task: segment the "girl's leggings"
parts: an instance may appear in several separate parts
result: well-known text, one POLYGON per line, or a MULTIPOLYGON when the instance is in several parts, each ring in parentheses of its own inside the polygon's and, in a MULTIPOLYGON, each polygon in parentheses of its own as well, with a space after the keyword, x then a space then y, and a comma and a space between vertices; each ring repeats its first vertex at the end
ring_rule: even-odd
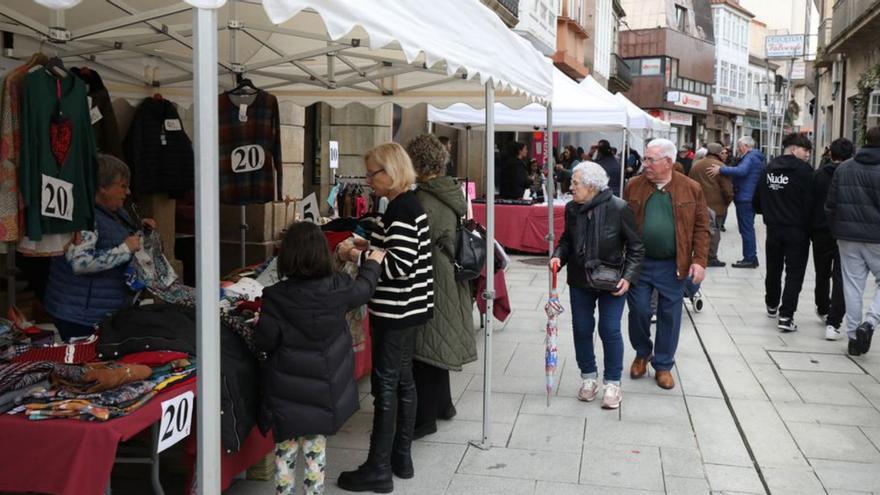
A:
POLYGON ((303 483, 306 495, 316 495, 323 494, 326 456, 326 437, 322 435, 309 435, 284 441, 276 444, 275 456, 276 470, 276 495, 292 495, 296 493, 295 474, 295 467, 299 449, 301 448, 305 462, 303 483))

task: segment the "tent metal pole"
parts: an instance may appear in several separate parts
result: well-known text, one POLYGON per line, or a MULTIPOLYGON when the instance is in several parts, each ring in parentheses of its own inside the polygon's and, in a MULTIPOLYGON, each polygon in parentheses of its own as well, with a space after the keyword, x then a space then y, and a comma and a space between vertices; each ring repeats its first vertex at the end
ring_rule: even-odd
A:
POLYGON ((193 10, 194 38, 193 62, 194 70, 196 197, 197 341, 197 353, 199 357, 198 379, 197 482, 199 495, 212 495, 221 493, 220 465, 221 458, 220 397, 220 332, 218 291, 219 279, 219 219, 218 120, 218 78, 216 69, 218 55, 217 10, 197 8, 193 10))
MULTIPOLYGON (((550 258, 552 258, 555 245, 554 212, 554 190, 555 186, 554 171, 553 140, 552 104, 548 103, 546 109, 546 117, 547 125, 545 130, 544 145, 545 160, 547 171, 546 181, 548 185, 547 192, 548 197, 544 199, 548 202, 548 233, 546 237, 548 244, 548 264, 550 258)), ((548 279, 548 287, 552 290, 552 274, 548 279)))
POLYGON ((624 183, 625 177, 626 163, 628 140, 628 132, 627 128, 623 128, 623 137, 621 149, 620 176, 620 197, 624 196, 623 195, 624 183))
POLYGON ((486 263, 486 291, 481 295, 485 300, 486 322, 484 330, 484 361, 482 431, 482 439, 477 442, 471 442, 474 446, 483 450, 491 449, 490 431, 491 427, 490 409, 491 403, 492 351, 493 307, 495 295, 494 277, 495 203, 494 193, 495 189, 494 136, 494 106, 495 96, 493 79, 485 82, 485 145, 484 154, 487 172, 486 191, 487 223, 486 227, 487 235, 486 244, 488 251, 486 263))

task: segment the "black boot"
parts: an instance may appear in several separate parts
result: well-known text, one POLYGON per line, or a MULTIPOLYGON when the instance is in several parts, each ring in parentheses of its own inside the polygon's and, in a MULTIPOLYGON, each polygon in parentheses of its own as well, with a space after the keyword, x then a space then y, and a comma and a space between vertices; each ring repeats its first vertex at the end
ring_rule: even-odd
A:
POLYGON ((370 449, 367 461, 356 470, 341 473, 337 482, 338 486, 344 490, 356 492, 365 492, 370 491, 378 493, 389 493, 393 491, 393 482, 390 459, 391 449, 391 441, 393 437, 394 425, 394 409, 389 410, 380 406, 380 401, 378 397, 375 403, 375 409, 373 425, 370 442, 370 449))
POLYGON ((385 346, 385 340, 390 336, 386 333, 376 331, 374 338, 373 358, 374 366, 371 378, 374 401, 374 412, 369 454, 366 462, 354 471, 340 473, 337 485, 344 490, 356 492, 364 492, 389 493, 393 491, 393 480, 391 468, 391 458, 392 442, 394 437, 397 395, 396 393, 398 369, 394 364, 397 360, 391 351, 392 346, 385 346))
POLYGON ((412 357, 414 341, 414 332, 404 346, 404 353, 398 390, 397 426, 394 438, 391 460, 392 471, 398 478, 409 479, 414 476, 414 470, 411 453, 411 446, 413 439, 417 408, 417 392, 413 376, 412 357))

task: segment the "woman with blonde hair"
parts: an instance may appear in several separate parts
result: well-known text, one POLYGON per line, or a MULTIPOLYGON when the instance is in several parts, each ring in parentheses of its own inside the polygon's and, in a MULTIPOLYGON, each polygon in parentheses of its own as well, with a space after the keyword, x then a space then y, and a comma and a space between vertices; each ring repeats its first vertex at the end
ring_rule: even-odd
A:
POLYGON ((416 411, 416 390, 413 375, 413 358, 416 330, 433 317, 433 282, 430 232, 427 216, 412 189, 417 177, 410 159, 403 147, 395 143, 386 143, 371 149, 365 156, 367 183, 378 196, 387 198, 389 202, 385 211, 379 218, 368 241, 349 239, 339 245, 338 254, 342 259, 363 262, 372 250, 381 249, 387 253, 381 265, 381 275, 374 295, 368 304, 372 335, 372 359, 371 392, 374 397, 374 416, 368 458, 357 470, 342 473, 338 480, 339 488, 351 491, 371 491, 386 493, 393 491, 392 473, 400 478, 408 479, 414 476, 411 452, 416 411))

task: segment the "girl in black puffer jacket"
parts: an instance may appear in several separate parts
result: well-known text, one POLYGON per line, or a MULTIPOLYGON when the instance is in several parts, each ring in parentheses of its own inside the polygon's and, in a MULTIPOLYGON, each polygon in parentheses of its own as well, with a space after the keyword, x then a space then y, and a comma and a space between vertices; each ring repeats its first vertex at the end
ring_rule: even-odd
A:
POLYGON ((294 468, 298 448, 302 447, 306 461, 304 482, 306 494, 323 493, 326 436, 336 433, 358 408, 358 394, 354 380, 352 340, 345 317, 346 312, 366 303, 375 291, 384 252, 371 252, 360 268, 358 278, 353 280, 347 274, 333 272, 327 243, 320 229, 312 223, 298 222, 291 225, 283 240, 278 261, 279 276, 284 280, 264 290, 261 315, 255 337, 256 349, 266 356, 262 372, 263 405, 260 416, 260 427, 265 432, 272 428, 276 442, 276 494, 295 494, 294 468))

